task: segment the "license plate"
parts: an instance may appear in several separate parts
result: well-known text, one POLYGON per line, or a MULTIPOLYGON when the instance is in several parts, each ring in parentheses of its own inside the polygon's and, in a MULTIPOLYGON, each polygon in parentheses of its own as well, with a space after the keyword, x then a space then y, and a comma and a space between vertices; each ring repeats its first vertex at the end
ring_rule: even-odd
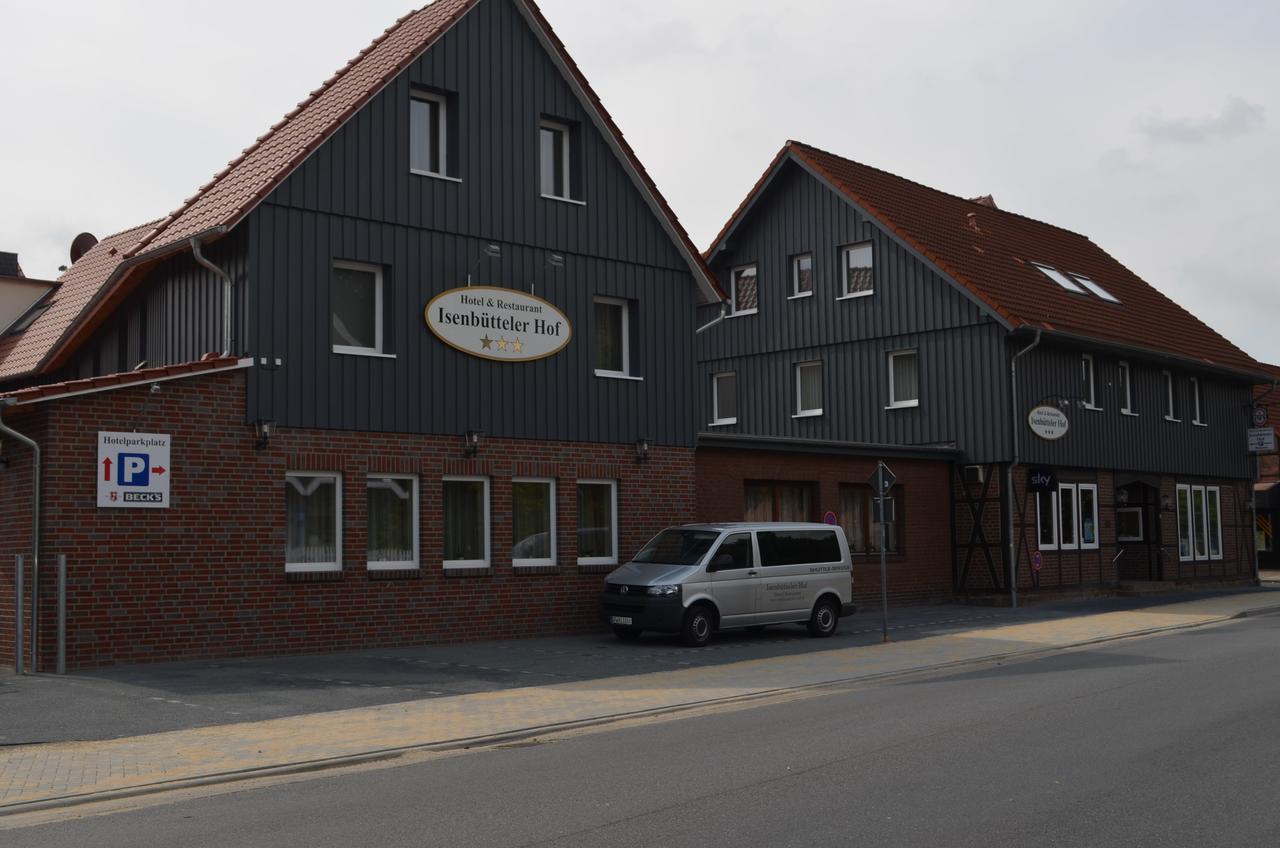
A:
POLYGON ((610 623, 614 625, 619 625, 628 626, 632 625, 633 621, 632 617, 620 616, 611 616, 610 623))

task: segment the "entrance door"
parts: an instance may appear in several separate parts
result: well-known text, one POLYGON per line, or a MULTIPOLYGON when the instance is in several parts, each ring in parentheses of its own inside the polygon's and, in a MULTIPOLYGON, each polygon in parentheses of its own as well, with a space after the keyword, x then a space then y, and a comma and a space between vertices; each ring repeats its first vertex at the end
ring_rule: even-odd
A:
POLYGON ((1140 481, 1116 488, 1114 525, 1116 530, 1117 558, 1117 575, 1120 582, 1159 580, 1160 564, 1158 491, 1153 487, 1140 481))

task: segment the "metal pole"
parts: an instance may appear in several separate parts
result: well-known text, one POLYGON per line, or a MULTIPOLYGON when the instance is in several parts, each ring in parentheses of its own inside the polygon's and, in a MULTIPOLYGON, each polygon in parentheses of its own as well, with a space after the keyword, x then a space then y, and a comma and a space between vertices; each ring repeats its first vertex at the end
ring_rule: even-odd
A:
POLYGON ((889 642, 888 627, 886 546, 887 540, 887 526, 885 522, 886 517, 884 512, 886 505, 883 495, 880 499, 881 514, 880 531, 880 571, 882 606, 882 628, 883 642, 889 642))
POLYGON ((62 675, 66 673, 66 611, 67 589, 67 562, 65 554, 58 554, 57 559, 57 644, 56 673, 62 675))
POLYGON ((15 673, 21 675, 25 673, 24 663, 25 655, 24 634, 24 556, 19 553, 16 557, 15 584, 15 673))
POLYGON ((1011 434, 1011 460, 1006 470, 1005 489, 1006 522, 1009 536, 1007 545, 1008 575, 1012 609, 1018 609, 1017 576, 1017 562, 1018 538, 1022 532, 1022 528, 1015 534, 1016 513, 1014 472, 1019 464, 1019 435, 1021 428, 1021 416, 1018 403, 1017 364, 1019 359, 1033 350, 1041 343, 1042 330, 1038 329, 1032 342, 1022 350, 1016 353, 1010 361, 1010 391, 1012 427, 1011 434))
MULTIPOLYGON (((33 624, 31 642, 32 660, 31 664, 33 671, 38 669, 37 659, 38 631, 37 623, 40 553, 41 451, 38 443, 31 438, 11 428, 0 417, 0 433, 15 439, 30 448, 33 453, 32 480, 32 521, 31 538, 33 573, 32 578, 32 612, 33 624)), ((0 408, 10 407, 16 404, 16 398, 0 398, 0 408)))

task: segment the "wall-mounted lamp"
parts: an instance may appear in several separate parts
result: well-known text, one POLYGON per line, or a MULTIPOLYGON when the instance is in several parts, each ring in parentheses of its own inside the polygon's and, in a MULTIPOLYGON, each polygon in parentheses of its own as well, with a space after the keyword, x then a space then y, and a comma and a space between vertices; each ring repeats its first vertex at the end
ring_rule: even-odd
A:
POLYGON ((474 430, 468 430, 464 435, 464 454, 468 457, 474 457, 479 453, 481 438, 483 434, 482 431, 474 430))
POLYGON ((478 257, 469 270, 467 276, 467 286, 471 286, 474 273, 479 266, 486 258, 491 259, 499 259, 502 255, 502 246, 496 243, 489 243, 483 246, 480 257, 478 257))
POLYGON ((1129 499, 1129 491, 1122 487, 1115 489, 1115 497, 1117 504, 1122 505, 1122 506, 1128 503, 1129 499))
POLYGON ((275 428, 275 422, 270 420, 260 419, 254 425, 257 438, 255 445, 256 450, 264 450, 268 447, 275 428))
POLYGON ((1173 512, 1173 502, 1171 496, 1164 494, 1161 498, 1161 509, 1165 512, 1173 512))
POLYGON ((647 462, 649 456, 651 444, 650 440, 646 437, 641 437, 635 444, 635 456, 637 464, 647 462))

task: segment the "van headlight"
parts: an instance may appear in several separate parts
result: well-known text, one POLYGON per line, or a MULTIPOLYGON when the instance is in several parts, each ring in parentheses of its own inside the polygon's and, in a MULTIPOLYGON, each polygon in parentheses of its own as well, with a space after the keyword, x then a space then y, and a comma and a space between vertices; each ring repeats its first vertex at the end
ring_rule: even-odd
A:
POLYGON ((670 597, 679 596, 681 589, 679 585, 663 585, 659 586, 652 586, 647 588, 646 593, 651 596, 666 597, 670 597))

